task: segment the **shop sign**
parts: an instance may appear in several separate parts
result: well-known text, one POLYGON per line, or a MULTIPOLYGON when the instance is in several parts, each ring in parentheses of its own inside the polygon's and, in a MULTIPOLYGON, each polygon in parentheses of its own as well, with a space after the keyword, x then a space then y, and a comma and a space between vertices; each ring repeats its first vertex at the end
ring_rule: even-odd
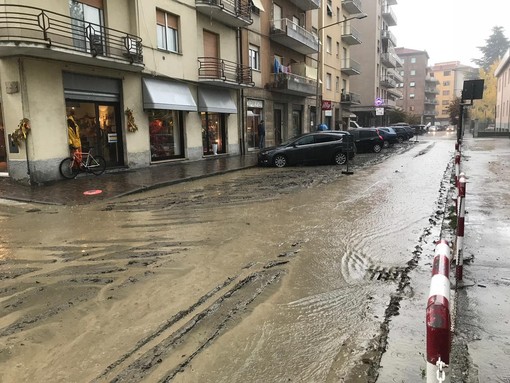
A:
POLYGON ((108 143, 117 143, 117 134, 115 133, 108 133, 108 143))
POLYGON ((263 108, 263 101, 261 100, 247 99, 247 107, 252 108, 259 108, 259 109, 263 108))
POLYGON ((376 116, 383 116, 384 114, 384 108, 375 108, 376 114, 376 116))
POLYGON ((329 100, 323 100, 322 103, 322 110, 331 110, 332 108, 332 102, 329 100))
POLYGON ((332 110, 325 110, 325 116, 327 117, 331 117, 332 115, 332 110))

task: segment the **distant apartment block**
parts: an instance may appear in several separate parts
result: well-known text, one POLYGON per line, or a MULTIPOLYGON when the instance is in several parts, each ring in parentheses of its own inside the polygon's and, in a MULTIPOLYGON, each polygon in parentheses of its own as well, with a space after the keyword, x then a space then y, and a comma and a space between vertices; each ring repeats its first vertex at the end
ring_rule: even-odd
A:
POLYGON ((510 131, 510 51, 509 49, 502 59, 494 74, 497 80, 496 116, 495 127, 497 131, 510 131))

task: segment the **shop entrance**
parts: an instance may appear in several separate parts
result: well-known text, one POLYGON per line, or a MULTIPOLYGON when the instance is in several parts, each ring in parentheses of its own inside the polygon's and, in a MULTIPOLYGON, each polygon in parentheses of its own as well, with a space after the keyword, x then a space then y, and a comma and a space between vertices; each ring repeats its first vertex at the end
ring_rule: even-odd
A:
POLYGON ((82 146, 82 151, 86 152, 92 148, 93 153, 104 157, 106 161, 107 167, 116 167, 124 165, 123 139, 120 115, 120 105, 117 103, 70 100, 66 100, 66 111, 68 115, 71 109, 75 111, 75 119, 80 129, 80 135, 82 146))

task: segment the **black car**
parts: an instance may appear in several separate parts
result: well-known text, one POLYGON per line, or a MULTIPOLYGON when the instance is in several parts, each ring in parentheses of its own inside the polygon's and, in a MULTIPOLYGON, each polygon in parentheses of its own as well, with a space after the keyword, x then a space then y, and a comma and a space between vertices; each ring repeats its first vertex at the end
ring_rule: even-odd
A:
POLYGON ((330 163, 341 165, 346 163, 348 159, 353 159, 355 153, 352 138, 349 133, 338 134, 338 132, 328 131, 322 131, 318 132, 306 133, 288 140, 277 146, 263 149, 258 153, 258 164, 280 167, 297 164, 330 163))
POLYGON ((356 148, 358 152, 372 152, 379 153, 382 149, 384 145, 384 139, 376 128, 359 128, 357 129, 350 129, 347 131, 354 136, 354 141, 356 148))
POLYGON ((396 132, 398 142, 401 143, 410 139, 409 133, 407 131, 403 126, 399 126, 391 125, 393 126, 389 126, 396 132))

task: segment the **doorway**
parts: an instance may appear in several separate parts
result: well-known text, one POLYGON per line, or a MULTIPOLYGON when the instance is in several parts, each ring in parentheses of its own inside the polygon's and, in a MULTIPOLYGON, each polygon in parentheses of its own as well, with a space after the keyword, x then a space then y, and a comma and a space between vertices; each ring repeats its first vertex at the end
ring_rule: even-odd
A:
POLYGON ((275 141, 275 145, 278 145, 282 143, 282 110, 280 109, 274 109, 274 129, 275 141))
POLYGON ((7 173, 7 144, 6 146, 7 138, 5 132, 3 121, 2 106, 0 103, 0 173, 7 173))
POLYGON ((80 135, 82 146, 82 152, 88 152, 91 148, 93 154, 103 156, 106 161, 107 167, 118 167, 124 165, 123 137, 121 124, 120 111, 120 106, 118 103, 66 100, 66 111, 69 115, 70 110, 74 110, 75 114, 75 119, 80 129, 80 135))

